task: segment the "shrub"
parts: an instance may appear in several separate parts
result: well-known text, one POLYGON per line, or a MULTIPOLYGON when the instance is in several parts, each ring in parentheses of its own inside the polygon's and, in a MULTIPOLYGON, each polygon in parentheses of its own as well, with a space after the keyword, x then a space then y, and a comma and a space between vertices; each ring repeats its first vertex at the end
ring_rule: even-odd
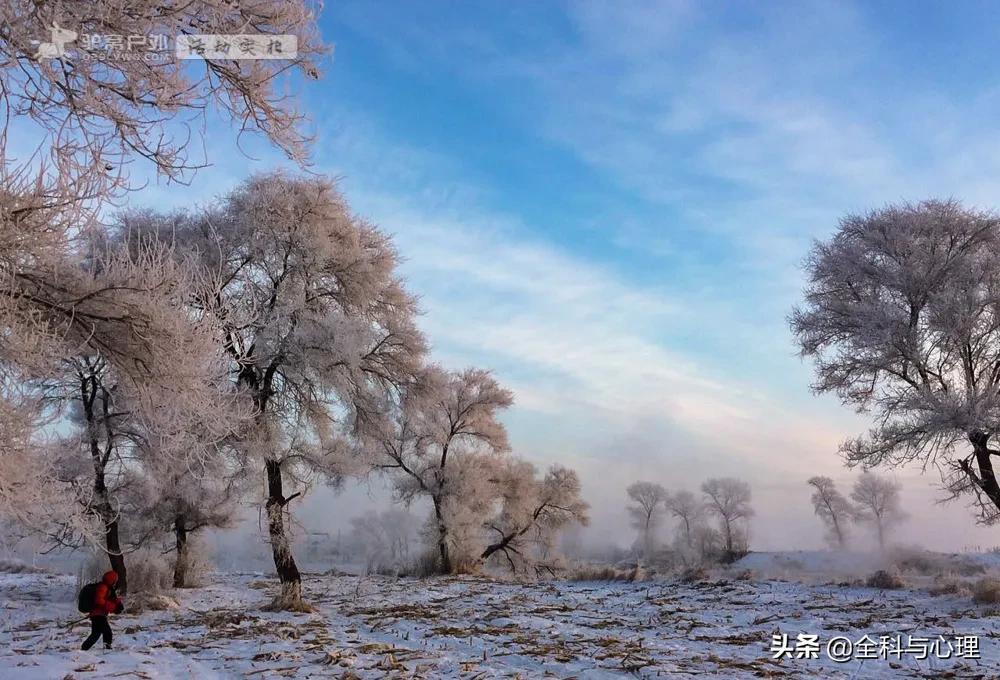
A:
POLYGON ((992 577, 984 577, 975 582, 972 589, 974 602, 982 604, 1000 604, 1000 578, 992 577))
POLYGON ((887 570, 878 570, 871 575, 867 580, 867 586, 882 589, 899 589, 905 587, 905 583, 901 577, 895 572, 887 570))
POLYGON ((147 549, 141 549, 126 556, 126 563, 130 595, 142 593, 150 595, 161 594, 172 586, 172 569, 166 558, 159 552, 147 549))
POLYGON ((942 560, 923 551, 909 549, 896 549, 894 557, 894 563, 895 567, 904 572, 914 572, 923 575, 928 575, 942 571, 944 567, 942 560))
POLYGON ((955 595, 966 589, 966 584, 954 578, 943 577, 945 578, 938 578, 932 586, 928 590, 929 594, 933 596, 955 595))
POLYGON ((569 571, 566 575, 567 580, 574 581, 628 581, 632 580, 632 570, 619 569, 613 566, 607 565, 581 565, 569 571))
POLYGON ((680 575, 679 580, 684 583, 690 583, 703 582, 708 580, 709 576, 708 572, 702 567, 699 566, 686 569, 680 575))
MULTIPOLYGON (((133 610, 133 596, 144 595, 158 595, 169 589, 172 583, 172 570, 166 558, 157 551, 144 548, 125 555, 128 587, 128 608, 133 610)), ((99 581, 104 573, 110 569, 107 556, 103 551, 93 551, 82 565, 78 578, 78 588, 87 583, 99 581)))

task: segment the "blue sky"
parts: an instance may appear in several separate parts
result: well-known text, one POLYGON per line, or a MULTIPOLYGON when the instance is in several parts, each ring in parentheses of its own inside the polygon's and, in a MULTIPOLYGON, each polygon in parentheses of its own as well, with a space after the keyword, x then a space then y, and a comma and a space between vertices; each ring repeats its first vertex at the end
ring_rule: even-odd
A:
MULTIPOLYGON (((315 136, 314 170, 337 175, 352 206, 395 235, 410 286, 422 298, 423 324, 438 358, 450 366, 484 365, 515 390, 517 404, 507 419, 517 451, 540 464, 561 459, 581 469, 598 533, 621 530, 623 488, 639 476, 693 489, 705 477, 730 474, 751 480, 759 508, 753 531, 758 547, 810 547, 821 543, 803 480, 818 472, 850 482, 836 454, 838 442, 865 427, 865 420, 830 398, 809 395, 810 369, 797 358, 784 320, 803 286, 798 267, 813 238, 830 235, 839 216, 892 201, 950 196, 992 208, 1000 169, 995 5, 930 3, 586 2, 332 2, 323 9, 322 32, 336 50, 321 82, 302 91, 315 136)), ((903 538, 953 548, 1000 543, 994 530, 952 530, 969 516, 961 506, 933 507, 935 472, 899 471, 913 519, 903 538)), ((264 150, 256 164, 234 155, 230 138, 221 129, 209 139, 215 166, 199 174, 194 194, 205 198, 275 160, 264 150)), ((178 200, 170 190, 154 190, 146 200, 178 200)))

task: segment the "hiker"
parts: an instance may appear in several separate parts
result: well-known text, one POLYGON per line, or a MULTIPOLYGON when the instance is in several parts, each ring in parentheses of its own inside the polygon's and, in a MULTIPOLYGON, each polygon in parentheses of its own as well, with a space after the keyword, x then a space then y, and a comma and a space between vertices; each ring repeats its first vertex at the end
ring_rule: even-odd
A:
POLYGON ((89 584, 82 589, 79 598, 79 609, 87 612, 91 622, 92 631, 88 638, 83 642, 81 649, 88 650, 95 644, 99 637, 103 637, 105 649, 111 649, 113 634, 108 619, 108 615, 121 612, 124 607, 115 590, 115 585, 118 580, 118 574, 113 570, 105 573, 100 583, 89 584))

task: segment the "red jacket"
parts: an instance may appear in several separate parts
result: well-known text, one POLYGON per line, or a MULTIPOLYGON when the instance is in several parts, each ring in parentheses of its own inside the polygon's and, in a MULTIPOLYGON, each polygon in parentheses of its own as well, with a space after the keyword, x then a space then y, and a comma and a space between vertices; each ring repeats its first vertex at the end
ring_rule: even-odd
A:
POLYGON ((112 571, 108 571, 103 577, 95 592, 94 605, 89 614, 91 616, 105 616, 109 614, 116 613, 121 605, 121 600, 117 596, 113 595, 113 586, 117 583, 118 577, 116 572, 112 571))

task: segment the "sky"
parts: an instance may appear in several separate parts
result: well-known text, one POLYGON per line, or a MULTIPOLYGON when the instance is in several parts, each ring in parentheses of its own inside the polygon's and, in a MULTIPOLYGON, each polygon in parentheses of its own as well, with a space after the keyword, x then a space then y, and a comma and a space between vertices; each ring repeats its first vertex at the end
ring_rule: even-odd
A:
MULTIPOLYGON (((751 482, 756 510, 751 539, 755 549, 817 548, 823 529, 812 513, 806 478, 825 473, 847 488, 857 472, 843 468, 838 443, 865 430, 867 420, 832 397, 811 394, 811 366, 798 357, 786 321, 802 290, 801 263, 814 239, 831 236, 841 216, 896 201, 948 196, 991 209, 1000 172, 1000 79, 994 63, 1000 28, 988 3, 850 2, 352 2, 331 0, 323 10, 320 30, 335 50, 318 85, 293 86, 316 138, 311 170, 336 176, 350 204, 394 236, 436 360, 450 367, 487 366, 515 393, 515 406, 504 416, 515 452, 543 467, 557 460, 578 469, 594 513, 590 537, 629 542, 623 490, 638 478, 694 491, 706 477, 735 476, 751 482)), ((964 504, 940 505, 935 470, 888 470, 904 485, 903 503, 910 516, 896 539, 947 550, 1000 545, 1000 529, 976 527, 964 504)), ((205 200, 277 161, 272 151, 250 145, 253 161, 238 153, 229 129, 221 125, 208 136, 210 166, 188 191, 153 185, 142 200, 160 205, 205 200)), ((356 511, 358 490, 318 494, 300 512, 314 529, 356 511)))

